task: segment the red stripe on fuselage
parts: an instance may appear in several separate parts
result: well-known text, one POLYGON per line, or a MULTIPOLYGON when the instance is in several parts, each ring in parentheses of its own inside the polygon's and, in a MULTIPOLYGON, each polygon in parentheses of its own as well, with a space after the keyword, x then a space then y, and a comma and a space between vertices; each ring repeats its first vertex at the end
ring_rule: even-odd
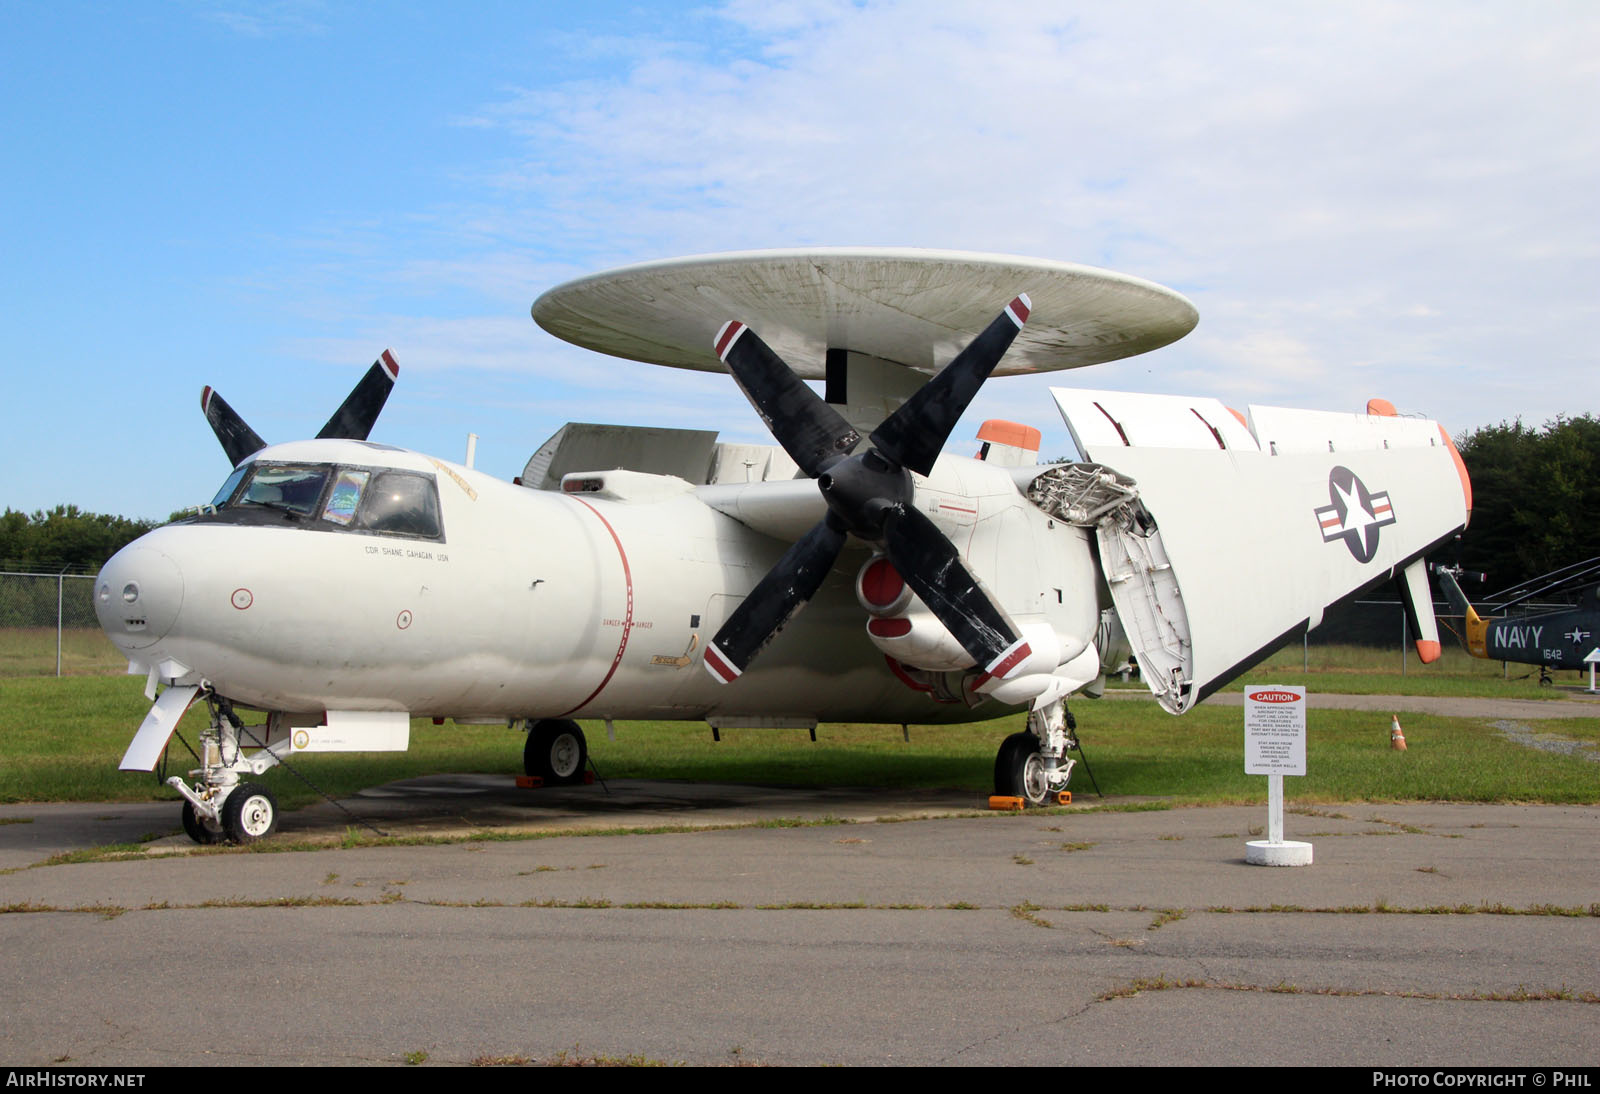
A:
POLYGON ((622 565, 625 582, 626 602, 621 639, 610 666, 601 682, 582 702, 555 717, 565 717, 581 709, 594 700, 609 683, 620 665, 630 636, 634 609, 634 592, 629 563, 626 553, 614 529, 598 510, 588 502, 570 495, 562 495, 582 505, 597 517, 610 535, 615 545, 622 565))

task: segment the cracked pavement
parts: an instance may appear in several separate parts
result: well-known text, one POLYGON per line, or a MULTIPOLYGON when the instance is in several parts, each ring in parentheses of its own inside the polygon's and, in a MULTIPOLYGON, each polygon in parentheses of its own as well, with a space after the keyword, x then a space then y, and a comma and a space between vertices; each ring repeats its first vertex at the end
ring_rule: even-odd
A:
POLYGON ((325 806, 286 817, 286 840, 328 839, 325 849, 272 853, 190 853, 181 836, 160 839, 139 859, 31 867, 59 849, 109 842, 111 832, 172 828, 171 806, 3 806, 0 817, 33 816, 0 830, 0 984, 7 1000, 0 1033, 8 1064, 397 1063, 423 1052, 429 1065, 570 1055, 710 1064, 1240 1064, 1594 1066, 1600 1058, 1600 808, 1571 806, 1349 805, 1290 811, 1285 836, 1314 843, 1316 865, 1288 870, 1245 866, 1244 844, 1265 821, 1265 806, 958 816, 969 796, 635 783, 517 795, 497 779, 446 775, 392 786, 354 801, 390 831, 456 841, 433 845, 336 847, 348 820, 325 806), (622 825, 758 824, 781 816, 826 823, 600 835, 571 833, 622 825))

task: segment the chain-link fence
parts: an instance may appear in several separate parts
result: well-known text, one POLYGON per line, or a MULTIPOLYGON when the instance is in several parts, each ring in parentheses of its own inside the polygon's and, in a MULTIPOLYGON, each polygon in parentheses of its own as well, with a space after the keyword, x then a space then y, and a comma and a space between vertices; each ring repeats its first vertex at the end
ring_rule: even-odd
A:
POLYGON ((104 674, 125 671, 126 661, 101 631, 93 606, 94 575, 57 573, 0 572, 0 677, 77 674, 104 674))
MULTIPOLYGON (((1299 642, 1292 642, 1273 657, 1273 664, 1292 668, 1297 661, 1304 671, 1337 672, 1369 664, 1374 653, 1392 654, 1394 668, 1402 675, 1432 671, 1419 665, 1414 644, 1417 636, 1409 625, 1402 605, 1398 600, 1360 600, 1328 612, 1320 625, 1302 635, 1299 642)), ((1435 602, 1444 665, 1456 673, 1514 678, 1540 675, 1538 666, 1470 658, 1463 649, 1464 619, 1443 602, 1435 602)), ((1571 605, 1550 603, 1520 605, 1514 614, 1563 610, 1571 605)))

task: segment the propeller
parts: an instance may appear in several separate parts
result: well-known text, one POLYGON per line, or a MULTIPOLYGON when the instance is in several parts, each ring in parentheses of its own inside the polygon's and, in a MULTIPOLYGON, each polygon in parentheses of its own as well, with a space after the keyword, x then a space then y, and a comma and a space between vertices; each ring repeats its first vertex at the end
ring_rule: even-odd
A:
POLYGON ((265 442, 212 387, 207 386, 202 390, 201 403, 203 412, 232 465, 236 467, 248 456, 266 446, 265 442))
MULTIPOLYGON (((364 375, 316 436, 320 439, 366 440, 397 379, 399 368, 390 350, 386 349, 364 375)), ((205 386, 201 398, 202 411, 232 464, 236 466, 267 444, 213 388, 205 386)))
POLYGON ((1031 653, 1012 621, 964 565, 956 548, 928 516, 914 507, 914 473, 928 475, 957 422, 1027 320, 1032 304, 1024 293, 1015 298, 955 359, 879 425, 870 436, 871 448, 855 454, 861 435, 807 385, 747 325, 733 320, 719 330, 713 346, 780 445, 817 484, 828 506, 828 514, 789 550, 732 613, 705 649, 704 662, 712 677, 726 684, 739 676, 818 589, 843 548, 848 532, 878 548, 950 633, 990 676, 1004 678, 1016 670, 1031 653))

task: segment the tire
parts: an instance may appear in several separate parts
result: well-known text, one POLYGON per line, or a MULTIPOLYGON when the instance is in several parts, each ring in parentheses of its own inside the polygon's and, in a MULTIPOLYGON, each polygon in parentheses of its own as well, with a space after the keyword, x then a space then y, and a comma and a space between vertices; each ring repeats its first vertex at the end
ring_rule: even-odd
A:
POLYGON ((223 831, 229 842, 240 844, 252 843, 270 836, 277 831, 278 809, 275 796, 261 784, 244 783, 230 793, 223 806, 221 817, 223 831))
POLYGON ((204 822, 195 811, 191 803, 185 800, 182 806, 181 815, 183 830, 194 843, 202 845, 216 844, 221 837, 219 833, 204 822))
POLYGON ((1001 743, 995 762, 994 783, 996 796, 1022 797, 1029 805, 1045 805, 1050 793, 1040 757, 1038 737, 1028 732, 1019 732, 1008 737, 1001 743))
POLYGON ((581 729, 575 722, 563 720, 543 720, 534 723, 528 734, 524 751, 524 769, 528 775, 541 777, 547 785, 570 785, 582 783, 588 758, 586 739, 581 729))

